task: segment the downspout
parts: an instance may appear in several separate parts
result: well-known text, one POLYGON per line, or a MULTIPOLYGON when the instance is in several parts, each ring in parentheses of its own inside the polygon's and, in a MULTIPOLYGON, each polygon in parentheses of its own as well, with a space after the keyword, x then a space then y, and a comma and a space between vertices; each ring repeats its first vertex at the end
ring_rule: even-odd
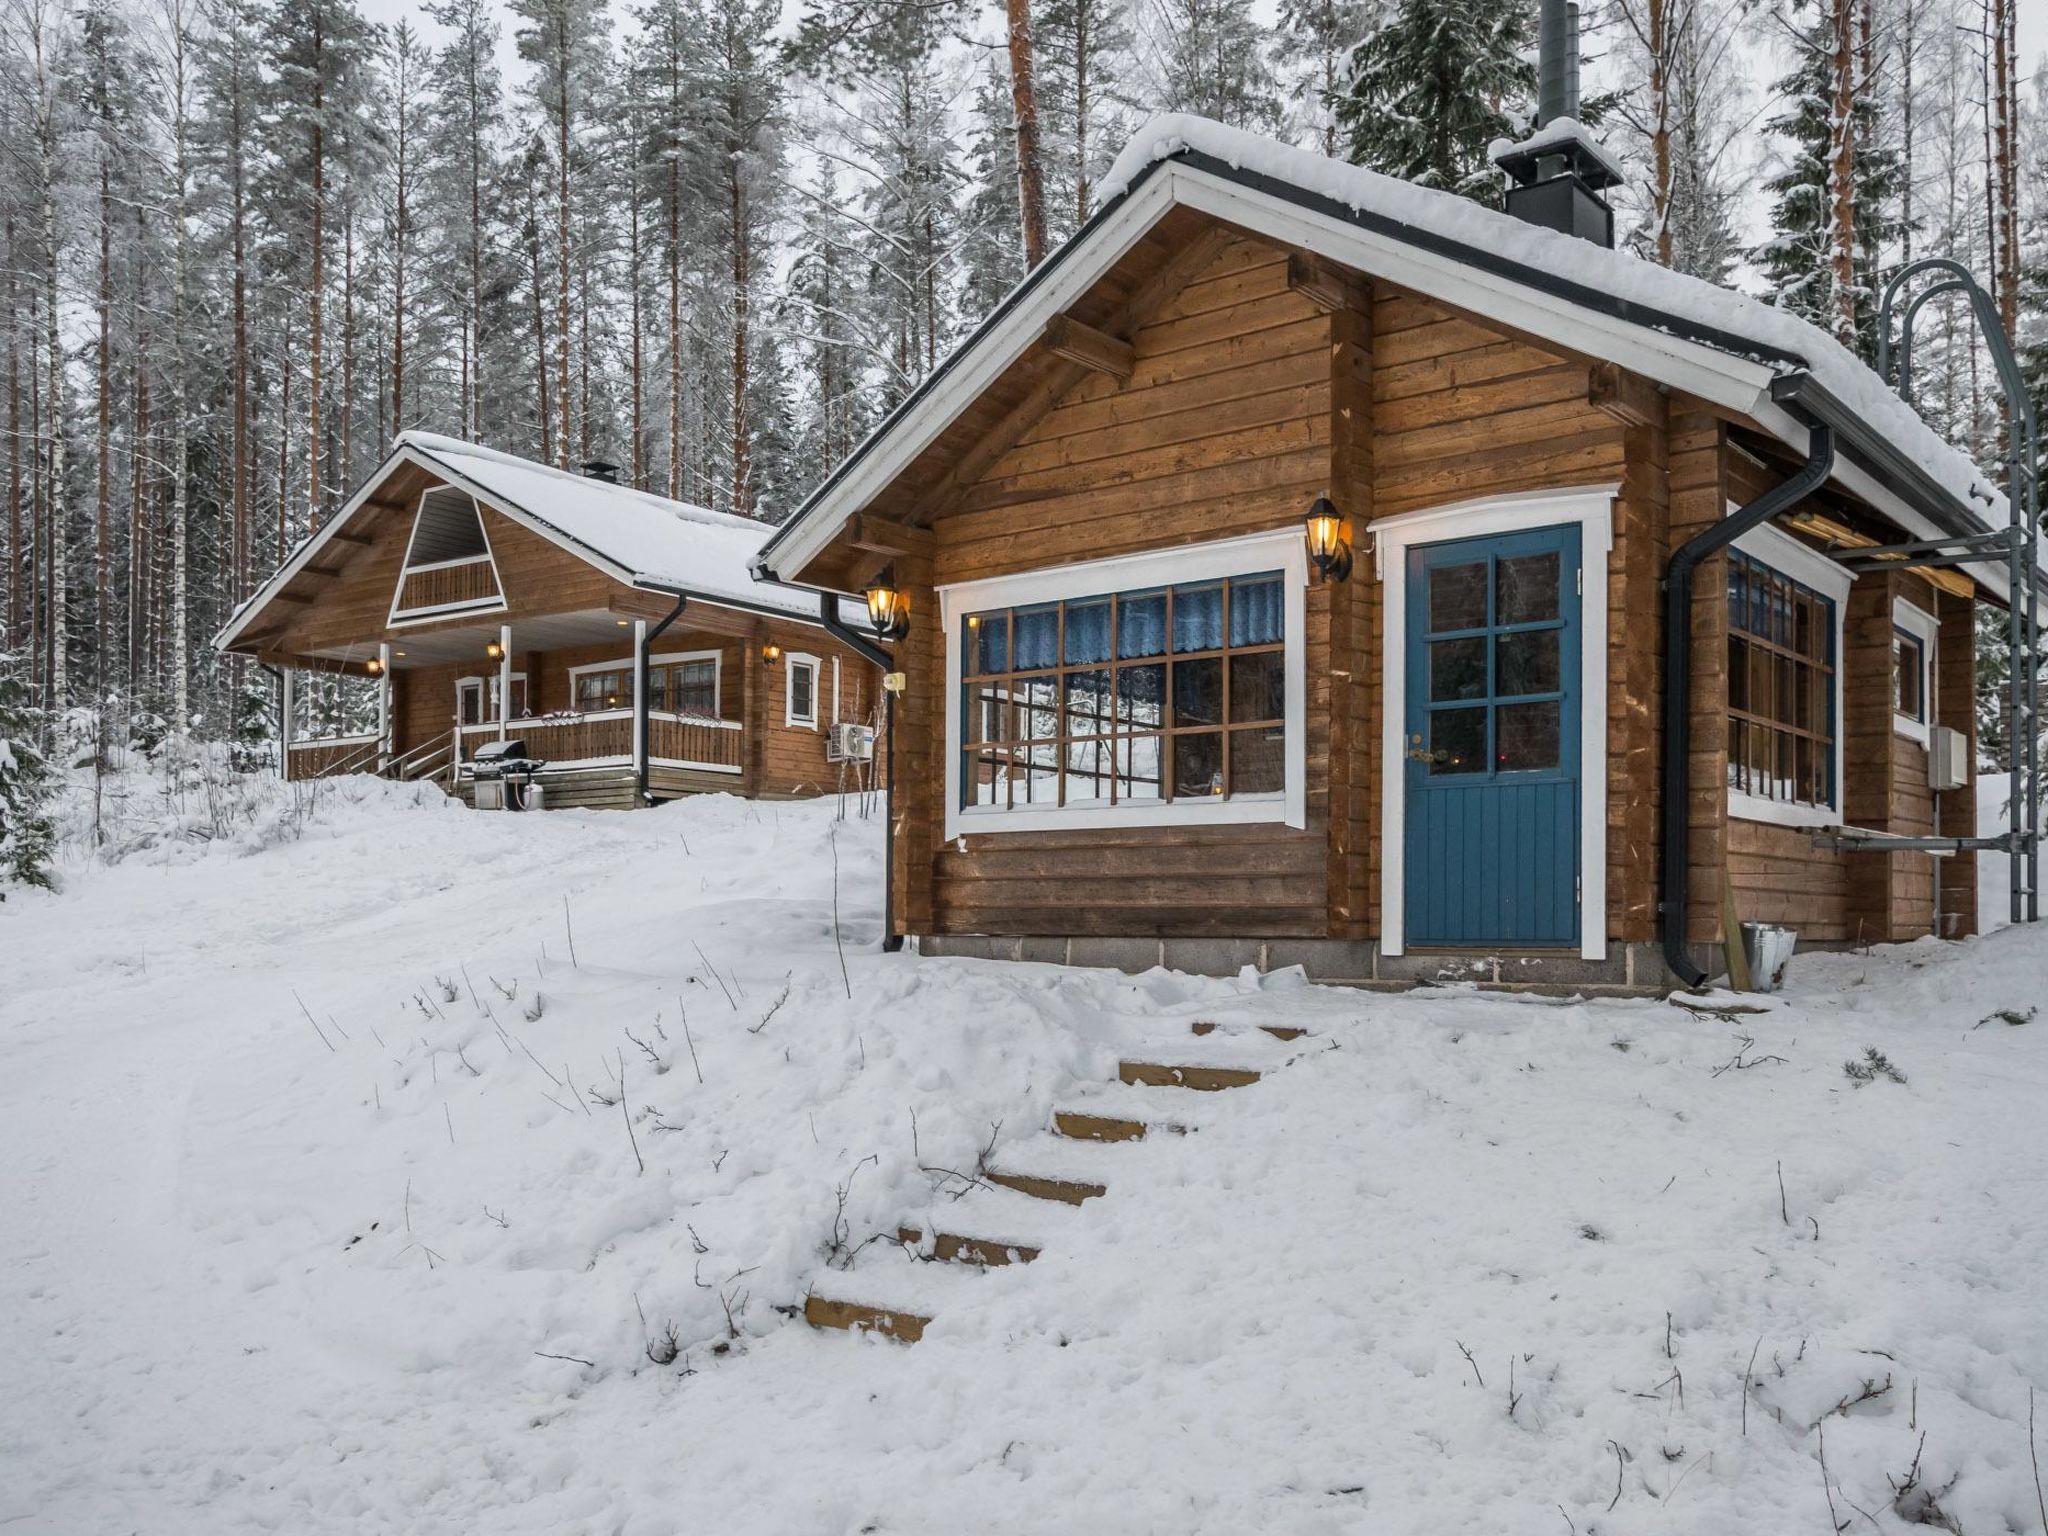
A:
MULTIPOLYGON (((896 781, 894 718, 896 695, 885 686, 883 691, 884 711, 884 736, 887 748, 885 802, 885 828, 883 882, 883 923, 882 952, 900 953, 904 939, 893 931, 893 876, 895 829, 893 823, 893 798, 896 781)), ((837 594, 820 593, 820 619, 826 632, 887 673, 894 671, 893 657, 872 640, 847 627, 839 616, 837 594)))
POLYGON ((650 741, 650 720, 647 706, 648 658, 656 641, 681 616, 689 600, 687 594, 678 593, 674 607, 647 635, 638 655, 635 695, 637 706, 636 730, 639 744, 638 798, 642 805, 649 803, 650 741))
POLYGON ((1690 765, 1692 596, 1697 567, 1744 534, 1791 508, 1826 482, 1835 458, 1833 429, 1817 422, 1810 424, 1807 460, 1793 476, 1711 525, 1672 554, 1665 579, 1665 615, 1662 804, 1663 948, 1668 967, 1688 989, 1698 989, 1708 977, 1687 952, 1689 851, 1688 822, 1690 765))

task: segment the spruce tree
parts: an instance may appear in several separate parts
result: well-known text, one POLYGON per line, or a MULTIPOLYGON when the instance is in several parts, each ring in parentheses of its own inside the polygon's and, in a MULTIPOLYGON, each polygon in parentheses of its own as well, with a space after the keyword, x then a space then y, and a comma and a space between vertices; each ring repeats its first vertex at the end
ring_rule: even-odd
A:
POLYGON ((36 743, 41 716, 30 704, 29 691, 21 676, 22 666, 13 654, 0 651, 0 900, 4 900, 8 883, 52 889, 54 884, 50 863, 54 846, 54 831, 48 815, 48 803, 55 789, 54 776, 36 743))
POLYGON ((1195 114, 1235 127, 1261 131, 1278 127, 1281 119, 1278 85, 1268 54, 1267 29, 1254 18, 1247 0, 1153 0, 1146 22, 1155 96, 1160 109, 1195 114))
POLYGON ((1348 138, 1348 158, 1361 165, 1420 185, 1451 191, 1491 206, 1500 205, 1500 179, 1487 153, 1492 140, 1516 135, 1518 123, 1510 114, 1534 99, 1536 70, 1525 55, 1531 41, 1531 9, 1522 5, 1476 6, 1465 0, 1398 0, 1384 23, 1352 51, 1352 82, 1338 106, 1338 124, 1348 138))
POLYGON ((1876 304, 1887 255, 1907 229, 1899 208, 1906 174, 1899 152, 1885 143, 1882 96, 1875 90, 1854 91, 1850 131, 1853 142, 1852 200, 1855 221, 1850 292, 1842 295, 1832 262, 1836 235, 1832 221, 1831 128, 1837 80, 1834 16, 1825 8, 1801 2, 1794 10, 1813 14, 1787 27, 1797 58, 1796 67, 1776 84, 1785 108, 1765 125, 1786 142, 1786 168, 1764 184, 1773 197, 1772 236, 1752 254, 1762 269, 1773 301, 1837 335, 1843 313, 1851 315, 1849 343, 1866 361, 1875 359, 1876 304))

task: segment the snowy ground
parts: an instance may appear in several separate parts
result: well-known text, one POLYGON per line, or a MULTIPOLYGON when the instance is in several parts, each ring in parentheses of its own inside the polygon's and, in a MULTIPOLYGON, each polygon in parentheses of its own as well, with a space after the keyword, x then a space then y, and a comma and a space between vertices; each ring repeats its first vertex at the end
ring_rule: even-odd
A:
POLYGON ((382 784, 344 788, 307 821, 239 811, 256 830, 206 849, 141 836, 124 862, 0 904, 0 1532, 1238 1532, 1741 1533, 1863 1529, 2043 1530, 2028 1433, 2029 1387, 2048 1387, 2048 1162, 2040 1132, 2048 1058, 2048 934, 1796 961, 1789 993, 1725 1018, 1652 1002, 1547 1003, 1445 991, 1392 996, 876 955, 876 829, 832 810, 706 800, 643 815, 480 816, 382 784), (1197 1133, 1117 1146, 1033 1147, 1054 1105, 1103 1098, 1120 1051, 1266 1065, 1260 1084, 1177 1107, 1197 1133), (1045 1243, 1040 1261, 983 1276, 918 1264, 864 1237, 934 1215, 1045 1243), (784 1314, 812 1284, 944 1301, 916 1347, 812 1331, 784 1314), (919 1167, 971 1170, 996 1121, 994 1162, 1098 1173, 1111 1192, 1075 1211, 1021 1208, 919 1167), (1874 1047, 1906 1078, 1856 1085, 1842 1067, 1874 1047), (1289 1047, 1243 1031, 1257 1021, 1309 1026, 1289 1047))

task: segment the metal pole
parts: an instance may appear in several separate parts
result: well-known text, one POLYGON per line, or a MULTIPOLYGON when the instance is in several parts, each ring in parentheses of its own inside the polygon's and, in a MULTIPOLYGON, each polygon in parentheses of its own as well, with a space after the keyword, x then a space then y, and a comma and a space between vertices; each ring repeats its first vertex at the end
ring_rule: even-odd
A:
POLYGON ((500 630, 498 734, 500 742, 507 738, 509 721, 511 717, 512 656, 511 645, 511 632, 509 624, 502 624, 500 630))

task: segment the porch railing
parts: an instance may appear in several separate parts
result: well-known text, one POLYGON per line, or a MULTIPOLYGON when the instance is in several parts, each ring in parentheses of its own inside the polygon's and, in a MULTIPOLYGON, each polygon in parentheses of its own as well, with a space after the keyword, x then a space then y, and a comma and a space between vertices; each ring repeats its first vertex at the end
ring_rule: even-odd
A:
POLYGON ((372 734, 293 741, 287 755, 287 780, 302 781, 361 771, 374 772, 381 738, 372 734))
POLYGON ((489 556, 478 556, 458 561, 442 562, 409 570, 405 575, 397 606, 399 612, 407 613, 481 603, 501 596, 489 556))
MULTIPOLYGON (((505 732, 526 742, 529 752, 556 767, 630 766, 634 757, 632 710, 611 710, 510 721, 505 732)), ((743 733, 740 723, 657 711, 649 711, 649 759, 657 765, 733 774, 741 772, 743 733)), ((499 735, 497 721, 460 727, 462 771, 466 772, 476 746, 499 735)))

